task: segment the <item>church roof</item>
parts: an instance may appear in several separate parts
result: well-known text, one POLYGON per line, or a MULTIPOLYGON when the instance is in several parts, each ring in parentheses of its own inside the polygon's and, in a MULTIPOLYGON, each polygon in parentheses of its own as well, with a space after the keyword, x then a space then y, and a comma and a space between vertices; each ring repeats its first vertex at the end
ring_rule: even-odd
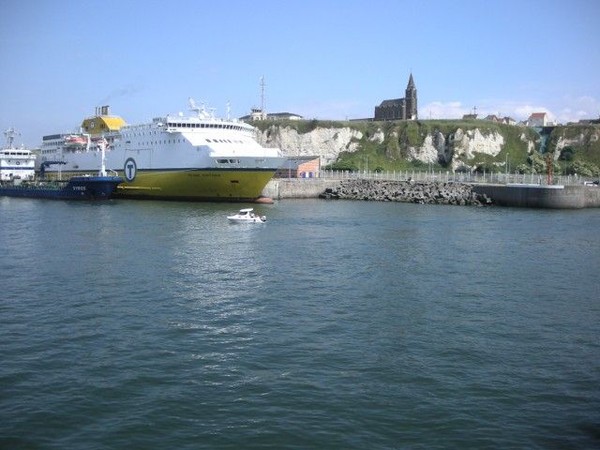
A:
POLYGON ((397 99, 391 99, 385 100, 381 102, 380 107, 387 107, 400 106, 405 102, 405 98, 399 98, 397 99))

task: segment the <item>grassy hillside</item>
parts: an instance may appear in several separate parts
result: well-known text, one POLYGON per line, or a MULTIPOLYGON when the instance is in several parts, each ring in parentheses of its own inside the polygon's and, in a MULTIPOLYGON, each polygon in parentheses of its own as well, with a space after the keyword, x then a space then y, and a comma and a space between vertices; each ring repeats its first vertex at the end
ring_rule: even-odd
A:
MULTIPOLYGON (((525 127, 500 124, 479 120, 428 120, 387 122, 361 121, 327 121, 312 120, 308 121, 260 121, 251 123, 262 131, 273 125, 295 129, 301 134, 309 132, 317 128, 338 128, 347 127, 361 131, 363 138, 357 141, 360 150, 354 152, 341 152, 333 168, 355 170, 368 168, 372 170, 399 170, 428 167, 430 165, 415 161, 409 161, 407 157, 409 147, 418 148, 423 144, 425 137, 439 131, 446 137, 454 133, 459 129, 466 131, 477 129, 485 136, 496 132, 504 137, 504 145, 501 152, 494 157, 486 154, 476 154, 472 160, 464 162, 472 166, 477 166, 490 170, 504 170, 503 165, 508 159, 510 169, 532 163, 528 155, 528 142, 536 142, 536 149, 539 148, 540 137, 536 131, 525 127), (386 137, 382 143, 371 139, 381 129, 386 137)), ((571 158, 563 164, 564 167, 575 162, 600 165, 600 140, 592 137, 599 134, 600 126, 573 126, 557 127, 550 137, 546 151, 554 151, 560 136, 575 140, 582 136, 580 144, 571 144, 565 153, 565 158, 571 158)), ((445 169, 446 165, 438 162, 431 168, 438 169, 445 169)))
POLYGON ((576 124, 578 125, 560 126, 554 128, 548 140, 548 152, 555 152, 559 154, 558 159, 558 165, 561 173, 573 174, 577 174, 588 177, 596 177, 600 176, 600 125, 589 124, 585 125, 576 124))

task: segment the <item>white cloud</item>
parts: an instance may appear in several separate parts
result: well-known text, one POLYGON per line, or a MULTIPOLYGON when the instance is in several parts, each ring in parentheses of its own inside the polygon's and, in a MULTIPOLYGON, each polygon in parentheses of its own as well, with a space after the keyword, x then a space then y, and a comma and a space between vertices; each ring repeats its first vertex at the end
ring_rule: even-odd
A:
POLYGON ((596 119, 600 117, 600 100, 597 99, 590 96, 581 96, 575 98, 566 96, 560 99, 561 104, 557 109, 557 118, 560 123, 575 122, 584 119, 596 119))
POLYGON ((448 102, 435 101, 419 107, 419 117, 424 120, 431 119, 453 119, 462 118, 463 115, 472 113, 474 108, 468 108, 462 105, 461 102, 456 101, 448 102))
MULTIPOLYGON (((502 117, 508 116, 518 121, 525 121, 533 112, 546 112, 551 120, 560 123, 576 122, 582 119, 595 119, 600 117, 600 100, 589 96, 573 97, 566 97, 554 99, 546 105, 536 102, 508 100, 482 100, 476 103, 476 112, 480 118, 493 114, 502 117)), ((455 101, 448 102, 434 101, 419 107, 419 118, 424 119, 453 119, 460 118, 465 114, 473 113, 475 107, 465 107, 461 102, 455 101)))

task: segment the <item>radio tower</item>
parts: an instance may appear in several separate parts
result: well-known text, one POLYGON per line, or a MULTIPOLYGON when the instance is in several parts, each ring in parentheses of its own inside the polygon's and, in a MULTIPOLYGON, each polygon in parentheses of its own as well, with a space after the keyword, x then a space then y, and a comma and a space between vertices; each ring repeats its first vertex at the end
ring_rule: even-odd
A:
POLYGON ((264 76, 261 76, 260 80, 261 96, 261 110, 262 120, 266 119, 265 104, 265 86, 264 76))

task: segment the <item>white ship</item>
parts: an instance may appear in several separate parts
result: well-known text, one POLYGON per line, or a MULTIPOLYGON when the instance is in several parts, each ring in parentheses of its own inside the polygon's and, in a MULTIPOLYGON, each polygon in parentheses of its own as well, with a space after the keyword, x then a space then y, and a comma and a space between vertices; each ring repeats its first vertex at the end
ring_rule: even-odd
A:
POLYGON ((23 148, 14 148, 14 139, 17 133, 12 127, 4 132, 7 143, 5 148, 0 149, 0 181, 29 180, 33 180, 35 175, 35 167, 36 155, 30 150, 23 148))
POLYGON ((46 170, 47 176, 60 171, 62 177, 95 173, 100 164, 101 153, 99 143, 104 143, 106 150, 106 168, 124 179, 116 192, 118 197, 184 200, 215 201, 253 201, 260 197, 264 187, 285 160, 279 149, 262 147, 255 139, 255 129, 250 125, 234 119, 218 119, 203 106, 199 107, 190 98, 190 108, 195 113, 187 116, 181 114, 156 118, 151 122, 138 125, 127 125, 122 118, 110 115, 108 105, 96 109, 96 115, 83 121, 79 133, 58 134, 44 137, 38 163, 41 167, 46 162, 64 162, 49 166, 46 170))

